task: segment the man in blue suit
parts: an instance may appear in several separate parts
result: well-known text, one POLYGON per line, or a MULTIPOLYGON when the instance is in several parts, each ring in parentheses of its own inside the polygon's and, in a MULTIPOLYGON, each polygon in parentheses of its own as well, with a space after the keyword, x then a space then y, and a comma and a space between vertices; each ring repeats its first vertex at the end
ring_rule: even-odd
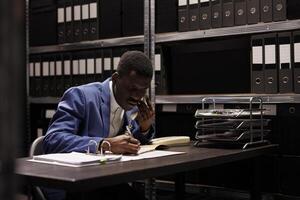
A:
MULTIPOLYGON (((145 54, 139 51, 128 51, 122 55, 116 72, 108 79, 101 83, 97 82, 70 88, 64 94, 53 117, 44 140, 43 145, 45 153, 68 152, 86 152, 88 148, 93 152, 97 152, 102 145, 103 150, 109 150, 114 153, 118 154, 131 153, 136 154, 140 148, 140 144, 144 144, 154 137, 154 129, 152 125, 154 121, 154 112, 149 98, 145 97, 147 89, 149 88, 153 74, 153 70, 151 62, 145 54), (95 141, 98 145, 91 146, 91 140, 95 141)), ((122 184, 122 191, 131 193, 130 188, 124 189, 127 185, 122 184)), ((115 196, 109 199, 119 199, 117 192, 107 194, 115 196)), ((56 197, 56 200, 63 196, 56 197)), ((104 194, 101 199, 105 196, 104 194)))

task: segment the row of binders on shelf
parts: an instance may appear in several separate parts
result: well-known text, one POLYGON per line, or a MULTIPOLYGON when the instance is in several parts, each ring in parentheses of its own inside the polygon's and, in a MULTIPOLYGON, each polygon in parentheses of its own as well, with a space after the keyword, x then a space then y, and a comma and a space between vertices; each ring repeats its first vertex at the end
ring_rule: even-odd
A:
MULTIPOLYGON (((30 46, 35 46, 76 42, 109 38, 113 38, 126 36, 141 35, 144 33, 144 0, 59 0, 55 1, 41 0, 32 0, 30 3, 30 46)), ((156 28, 158 32, 168 32, 177 30, 177 0, 156 1, 156 15, 157 21, 156 28)))
MULTIPOLYGON (((116 70, 121 56, 126 51, 125 47, 124 49, 105 49, 89 51, 83 51, 60 53, 33 55, 30 56, 29 67, 29 95, 33 97, 45 97, 49 96, 56 97, 60 97, 64 91, 71 87, 91 82, 102 81, 110 77, 116 70)), ((158 52, 155 57, 156 59, 155 66, 156 74, 159 73, 161 66, 160 55, 158 52)))
POLYGON ((252 93, 300 93, 300 31, 295 31, 293 32, 284 32, 265 34, 252 36, 251 42, 252 44, 252 52, 251 77, 252 93))
POLYGON ((300 6, 300 1, 296 0, 178 0, 178 30, 181 31, 203 30, 213 28, 227 27, 251 24, 255 24, 262 22, 282 21, 288 19, 296 19, 300 18, 300 14, 299 10, 300 6))

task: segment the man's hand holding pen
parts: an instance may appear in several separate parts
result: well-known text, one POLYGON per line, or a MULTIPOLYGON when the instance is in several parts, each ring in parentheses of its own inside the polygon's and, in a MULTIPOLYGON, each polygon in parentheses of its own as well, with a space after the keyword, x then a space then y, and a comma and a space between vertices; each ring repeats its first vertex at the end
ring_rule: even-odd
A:
POLYGON ((149 130, 154 121, 155 117, 155 113, 152 105, 150 100, 148 96, 146 96, 140 101, 139 101, 137 105, 139 110, 136 119, 140 126, 140 130, 141 132, 145 132, 149 130))
POLYGON ((140 148, 140 144, 139 140, 135 139, 132 135, 125 134, 110 138, 105 138, 104 140, 110 143, 110 149, 109 149, 108 145, 103 145, 103 150, 106 151, 110 150, 111 152, 115 154, 122 154, 126 153, 133 154, 137 154, 137 153, 140 148))

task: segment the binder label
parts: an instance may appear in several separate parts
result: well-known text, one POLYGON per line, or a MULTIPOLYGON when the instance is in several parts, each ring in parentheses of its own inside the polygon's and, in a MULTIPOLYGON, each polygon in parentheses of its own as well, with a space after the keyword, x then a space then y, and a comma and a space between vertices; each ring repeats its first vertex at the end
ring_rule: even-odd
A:
POLYGON ((78 60, 74 60, 72 62, 73 66, 72 66, 73 68, 72 73, 73 71, 73 75, 78 75, 79 73, 79 61, 78 60))
POLYGON ((276 62, 276 46, 274 45, 266 45, 265 48, 265 64, 275 64, 276 62))
POLYGON ((198 4, 198 0, 190 0, 189 3, 189 5, 198 4))
POLYGON ((71 65, 70 60, 66 60, 65 62, 64 60, 64 75, 70 75, 71 74, 71 70, 70 63, 71 65))
POLYGON ((296 63, 300 63, 300 43, 295 43, 294 46, 294 51, 295 61, 296 63))
POLYGON ((120 59, 120 57, 115 57, 113 58, 114 70, 118 70, 117 69, 120 59))
POLYGON ((94 67, 94 59, 90 59, 92 58, 88 59, 87 60, 87 74, 94 74, 94 70, 95 72, 94 67))
POLYGON ((179 0, 178 2, 178 6, 186 6, 187 4, 187 0, 179 0))
POLYGON ((58 8, 57 11, 57 22, 60 23, 64 23, 64 8, 58 8))
POLYGON ((62 74, 62 61, 56 61, 56 74, 57 76, 61 76, 62 74))
POLYGON ((41 76, 41 72, 40 71, 41 69, 40 68, 41 66, 39 62, 36 62, 35 65, 35 76, 37 77, 41 76))
POLYGON ((70 6, 68 7, 66 7, 66 22, 71 22, 72 20, 72 7, 70 6))
POLYGON ((111 59, 109 58, 104 58, 104 70, 111 70, 111 59))
POLYGON ((200 3, 209 2, 209 0, 200 0, 200 3))
POLYGON ((29 76, 32 77, 34 76, 34 63, 30 63, 29 66, 29 76))
POLYGON ((155 54, 155 71, 160 71, 161 69, 161 55, 159 54, 155 54))
POLYGON ((52 61, 50 63, 50 76, 55 76, 55 63, 56 62, 52 61))
POLYGON ((84 59, 80 59, 79 62, 79 74, 81 75, 86 74, 86 60, 84 59))
POLYGON ((80 5, 76 5, 75 7, 74 5, 74 21, 79 21, 81 18, 81 9, 80 5))
POLYGON ((96 74, 102 74, 102 59, 100 58, 96 58, 96 74))
POLYGON ((90 19, 95 18, 97 18, 97 3, 96 2, 94 3, 90 3, 89 7, 90 5, 90 19))
POLYGON ((285 63, 291 63, 290 58, 291 60, 290 44, 282 44, 284 45, 280 45, 280 64, 285 63))
POLYGON ((262 46, 255 46, 253 47, 252 48, 252 55, 253 53, 252 60, 253 58, 252 63, 255 64, 263 64, 263 53, 262 46))
POLYGON ((49 62, 44 62, 42 63, 43 71, 42 72, 43 76, 49 76, 49 62))
POLYGON ((82 19, 84 20, 89 19, 89 5, 88 4, 84 4, 83 6, 82 4, 82 19))

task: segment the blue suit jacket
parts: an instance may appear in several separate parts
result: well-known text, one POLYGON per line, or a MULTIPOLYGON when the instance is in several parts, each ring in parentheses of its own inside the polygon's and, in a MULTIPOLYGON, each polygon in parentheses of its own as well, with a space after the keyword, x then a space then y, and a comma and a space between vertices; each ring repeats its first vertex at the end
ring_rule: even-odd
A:
MULTIPOLYGON (((86 152, 89 144, 90 140, 94 140, 98 143, 109 135, 110 119, 110 92, 109 83, 110 79, 108 79, 102 83, 98 82, 88 84, 68 89, 64 94, 59 104, 56 112, 52 119, 46 135, 43 142, 43 146, 45 153, 66 152, 70 152, 74 151, 79 152, 86 152)), ((138 124, 135 120, 131 120, 130 115, 135 112, 137 112, 137 106, 131 110, 125 112, 123 130, 125 130, 125 126, 130 123, 132 126, 132 132, 134 137, 140 140, 142 144, 148 143, 149 139, 154 138, 154 128, 152 127, 146 135, 140 133, 138 124)), ((94 152, 96 149, 94 144, 94 147, 90 146, 90 150, 94 152)))

